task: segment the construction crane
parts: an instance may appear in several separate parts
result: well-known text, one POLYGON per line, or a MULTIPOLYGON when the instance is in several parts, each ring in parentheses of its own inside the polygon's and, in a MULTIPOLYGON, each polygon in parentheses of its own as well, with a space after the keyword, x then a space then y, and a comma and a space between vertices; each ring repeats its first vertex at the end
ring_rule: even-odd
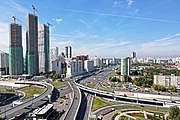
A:
POLYGON ((53 27, 53 25, 48 22, 47 23, 48 27, 51 26, 53 27))
POLYGON ((34 7, 36 6, 32 5, 33 11, 35 16, 35 12, 39 13, 39 11, 34 7))
POLYGON ((12 17, 14 21, 15 24, 16 22, 16 20, 20 22, 22 22, 14 16, 12 16, 12 17))

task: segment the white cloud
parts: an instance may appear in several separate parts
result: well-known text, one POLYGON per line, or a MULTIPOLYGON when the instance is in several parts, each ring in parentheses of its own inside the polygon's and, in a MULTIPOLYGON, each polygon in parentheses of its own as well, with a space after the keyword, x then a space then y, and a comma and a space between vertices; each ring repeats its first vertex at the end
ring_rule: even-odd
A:
POLYGON ((120 1, 114 1, 113 4, 113 8, 119 7, 123 7, 124 6, 123 2, 119 0, 120 1))
POLYGON ((132 0, 127 0, 127 4, 129 8, 130 7, 134 4, 134 1, 132 0))
POLYGON ((140 20, 154 21, 159 22, 174 23, 178 23, 179 25, 180 22, 178 21, 176 21, 164 19, 153 18, 143 17, 130 16, 126 15, 114 14, 103 13, 97 12, 90 12, 77 10, 69 9, 61 9, 57 8, 60 10, 69 12, 73 12, 87 14, 92 14, 102 16, 108 16, 113 17, 126 18, 140 20))
POLYGON ((162 57, 175 56, 179 56, 180 54, 180 46, 179 48, 180 42, 180 34, 178 33, 167 37, 166 37, 154 40, 152 40, 149 42, 143 43, 136 46, 135 48, 141 56, 143 56, 148 57, 146 56, 155 57, 162 57))
POLYGON ((9 32, 9 27, 7 23, 0 23, 0 34, 1 38, 0 47, 1 49, 0 50, 4 52, 8 52, 8 45, 9 37, 7 36, 9 36, 8 32, 9 34, 8 30, 9 32))
POLYGON ((56 18, 52 19, 54 20, 58 23, 62 22, 64 20, 61 18, 56 18))

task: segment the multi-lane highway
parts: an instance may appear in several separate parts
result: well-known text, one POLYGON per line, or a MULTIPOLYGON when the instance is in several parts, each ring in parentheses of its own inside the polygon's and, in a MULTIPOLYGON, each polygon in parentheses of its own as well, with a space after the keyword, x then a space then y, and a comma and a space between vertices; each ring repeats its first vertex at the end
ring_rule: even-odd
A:
POLYGON ((24 112, 23 109, 26 108, 30 107, 32 104, 33 103, 37 103, 37 102, 47 98, 48 95, 51 95, 54 88, 52 85, 47 83, 33 82, 27 81, 29 82, 16 82, 16 84, 26 84, 35 85, 42 86, 46 88, 45 92, 38 96, 30 99, 26 101, 19 105, 17 105, 9 109, 4 110, 6 111, 0 112, 0 117, 4 118, 6 116, 8 119, 15 116, 15 115, 22 114, 24 112))
MULTIPOLYGON (((107 68, 102 71, 104 72, 97 72, 93 75, 84 79, 83 79, 77 82, 80 82, 82 84, 86 84, 90 82, 94 84, 95 84, 93 88, 96 89, 97 89, 100 84, 101 83, 107 80, 109 77, 114 71, 113 72, 112 68, 107 68)), ((82 98, 81 109, 80 107, 79 115, 81 115, 81 118, 79 119, 84 120, 88 120, 91 113, 91 109, 93 101, 93 99, 94 95, 90 94, 85 91, 82 91, 83 96, 82 98)))
POLYGON ((79 89, 76 85, 74 81, 72 80, 70 80, 68 81, 73 91, 73 99, 70 107, 64 119, 65 120, 73 120, 77 119, 78 116, 77 115, 81 102, 81 93, 79 89))

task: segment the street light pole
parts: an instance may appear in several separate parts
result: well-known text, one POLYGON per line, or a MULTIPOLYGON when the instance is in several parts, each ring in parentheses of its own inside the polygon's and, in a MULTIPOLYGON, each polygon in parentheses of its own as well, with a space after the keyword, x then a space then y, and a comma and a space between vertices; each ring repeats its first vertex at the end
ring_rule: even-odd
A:
POLYGON ((138 103, 138 91, 137 93, 137 105, 138 103))

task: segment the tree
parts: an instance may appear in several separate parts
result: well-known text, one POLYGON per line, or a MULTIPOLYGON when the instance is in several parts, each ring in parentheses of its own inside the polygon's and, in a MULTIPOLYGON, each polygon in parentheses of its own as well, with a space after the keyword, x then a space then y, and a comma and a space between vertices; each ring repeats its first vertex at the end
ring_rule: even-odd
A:
POLYGON ((52 72, 49 76, 51 78, 53 78, 53 74, 54 75, 52 72))
POLYGON ((170 107, 169 114, 169 118, 172 120, 180 120, 180 111, 179 107, 175 106, 171 106, 173 107, 170 107))
POLYGON ((61 75, 59 74, 54 74, 53 78, 56 79, 62 78, 61 77, 61 75))
POLYGON ((171 86, 171 88, 170 88, 172 92, 177 92, 177 90, 176 86, 171 86))
POLYGON ((162 85, 155 85, 154 83, 153 87, 155 90, 164 92, 165 90, 166 92, 166 87, 162 85))

